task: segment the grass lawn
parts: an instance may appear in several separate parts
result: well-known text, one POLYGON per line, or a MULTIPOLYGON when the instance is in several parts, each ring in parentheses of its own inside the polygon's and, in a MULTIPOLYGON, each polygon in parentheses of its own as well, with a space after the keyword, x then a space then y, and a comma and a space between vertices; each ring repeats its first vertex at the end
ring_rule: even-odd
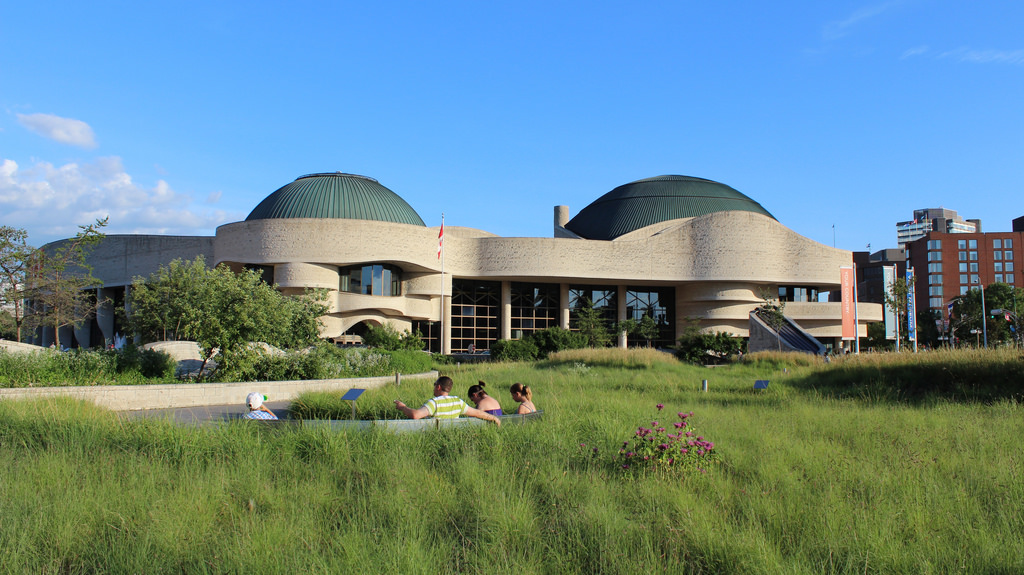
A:
MULTIPOLYGON (((399 435, 276 428, 237 422, 218 428, 195 429, 153 420, 130 420, 73 400, 0 403, 0 572, 67 573, 126 572, 153 573, 367 572, 374 573, 1024 573, 1024 486, 1022 467, 1024 361, 1013 351, 864 356, 826 364, 774 354, 715 369, 686 366, 652 352, 569 354, 545 363, 441 366, 456 382, 456 396, 481 378, 507 411, 513 408, 507 386, 517 381, 529 384, 546 418, 535 424, 399 435), (674 467, 642 472, 642 464, 623 471, 620 448, 640 427, 677 422, 676 412, 691 412, 693 427, 714 444, 717 461, 704 472, 674 467), (755 378, 772 381, 767 391, 752 390, 755 378)), ((363 416, 398 417, 390 403, 397 398, 415 406, 430 396, 430 383, 405 381, 401 387, 367 391, 358 403, 363 416)), ((331 397, 307 396, 303 403, 347 415, 350 407, 331 397)))

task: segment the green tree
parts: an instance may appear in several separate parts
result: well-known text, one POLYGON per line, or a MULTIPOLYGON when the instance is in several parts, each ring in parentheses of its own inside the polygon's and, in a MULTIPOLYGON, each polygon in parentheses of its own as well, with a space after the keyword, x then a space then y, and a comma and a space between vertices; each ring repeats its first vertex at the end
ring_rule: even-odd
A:
POLYGON ((203 286, 209 271, 202 255, 190 261, 176 259, 166 266, 162 266, 148 278, 135 278, 130 295, 132 315, 128 320, 129 328, 145 342, 187 339, 180 331, 202 319, 202 308, 203 286))
POLYGON ((245 270, 237 274, 224 265, 209 270, 201 257, 191 262, 176 261, 145 279, 135 278, 127 305, 131 311, 129 325, 134 332, 146 337, 153 337, 159 334, 171 334, 176 338, 196 341, 202 352, 205 365, 215 354, 220 353, 219 362, 229 365, 235 356, 241 356, 252 342, 262 342, 281 348, 295 348, 315 343, 319 337, 320 317, 327 312, 324 290, 310 290, 300 296, 286 296, 263 281, 260 270, 245 270))
POLYGON ((886 338, 885 325, 881 320, 877 322, 872 322, 867 324, 867 337, 862 345, 863 348, 875 351, 885 351, 890 350, 893 346, 892 342, 886 338))
POLYGON ((900 341, 909 342, 909 335, 903 326, 907 326, 907 297, 913 288, 916 281, 916 277, 914 275, 908 283, 905 278, 901 277, 896 278, 888 290, 883 292, 885 306, 892 310, 896 318, 898 339, 896 345, 897 352, 900 348, 900 341))
POLYGON ((92 268, 87 261, 89 253, 105 236, 100 230, 108 224, 105 218, 87 226, 81 226, 75 237, 57 242, 33 252, 30 263, 29 288, 25 294, 33 301, 33 308, 26 318, 32 325, 52 327, 55 333, 55 345, 61 348, 60 329, 69 326, 77 326, 91 317, 103 302, 97 301, 94 288, 103 285, 101 281, 92 276, 92 268))
POLYGON ((647 346, 649 349, 651 346, 651 341, 660 335, 660 327, 651 314, 645 314, 640 321, 637 330, 638 335, 639 335, 646 340, 647 346))
POLYGON ((992 283, 984 289, 984 308, 988 317, 982 317, 982 289, 973 289, 953 299, 951 326, 954 335, 962 341, 978 341, 977 337, 970 339, 971 331, 987 332, 989 343, 1002 343, 1015 340, 1021 326, 1012 321, 1018 315, 1013 311, 1016 309, 1024 311, 1024 294, 1006 283, 992 283), (1006 316, 1009 312, 1011 321, 1007 321, 1006 316), (1003 313, 994 314, 997 309, 1003 313))
POLYGON ((404 350, 420 351, 425 347, 420 332, 413 332, 406 330, 400 334, 390 321, 379 326, 370 324, 362 338, 364 343, 368 346, 391 351, 404 350))
POLYGON ((936 322, 937 319, 941 320, 941 313, 936 310, 925 308, 919 309, 916 316, 917 322, 917 338, 918 344, 934 348, 939 347, 940 343, 940 330, 936 322))
POLYGON ((575 321, 577 329, 586 339, 589 347, 596 348, 603 347, 607 347, 611 341, 611 334, 608 321, 603 315, 600 310, 595 309, 591 301, 586 299, 583 306, 578 309, 575 321))
POLYGON ((636 319, 629 318, 618 322, 616 330, 617 332, 626 336, 627 340, 627 347, 628 345, 628 337, 638 332, 640 324, 636 319))
POLYGON ((27 233, 24 229, 7 226, 0 226, 0 307, 7 310, 9 318, 4 318, 5 325, 12 323, 16 341, 21 341, 22 329, 25 318, 25 312, 24 301, 26 296, 28 267, 36 249, 27 244, 27 233))
POLYGON ((578 349, 586 347, 588 342, 582 334, 562 328, 557 326, 553 326, 533 333, 528 339, 536 346, 538 358, 545 359, 551 354, 566 349, 578 349))

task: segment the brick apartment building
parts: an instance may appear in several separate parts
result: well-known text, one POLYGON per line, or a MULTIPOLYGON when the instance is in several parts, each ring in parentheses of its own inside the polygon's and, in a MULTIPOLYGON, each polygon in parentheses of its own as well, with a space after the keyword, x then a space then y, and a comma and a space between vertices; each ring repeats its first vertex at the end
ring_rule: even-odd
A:
POLYGON ((1024 287, 1024 216, 1013 220, 1012 232, 959 233, 928 232, 922 237, 906 245, 908 263, 915 271, 916 278, 915 292, 918 309, 928 309, 942 312, 942 318, 946 317, 946 304, 957 296, 993 283, 1004 283, 1017 287, 1024 287))

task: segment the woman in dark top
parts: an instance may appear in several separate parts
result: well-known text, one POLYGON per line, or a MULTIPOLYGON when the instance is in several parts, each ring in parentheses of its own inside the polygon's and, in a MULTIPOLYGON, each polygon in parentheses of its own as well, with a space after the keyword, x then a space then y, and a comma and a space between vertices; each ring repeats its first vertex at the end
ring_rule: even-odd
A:
POLYGON ((479 380, 478 384, 470 387, 467 394, 468 398, 473 402, 476 408, 480 410, 496 416, 503 415, 502 410, 498 401, 488 395, 484 390, 485 382, 479 380))

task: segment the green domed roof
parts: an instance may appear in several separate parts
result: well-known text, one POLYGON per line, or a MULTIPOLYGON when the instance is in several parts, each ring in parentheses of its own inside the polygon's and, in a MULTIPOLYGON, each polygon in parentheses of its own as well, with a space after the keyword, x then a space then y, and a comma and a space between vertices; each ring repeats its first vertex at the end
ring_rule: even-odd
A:
POLYGON ((650 225, 681 218, 694 217, 716 212, 735 210, 755 212, 775 218, 758 203, 736 190, 726 185, 706 179, 675 175, 666 175, 635 181, 618 187, 598 199, 579 212, 565 227, 581 237, 598 240, 610 240, 650 225))
POLYGON ((395 193, 371 178, 338 172, 314 174, 303 176, 284 186, 268 196, 250 213, 246 220, 289 218, 323 218, 372 220, 425 226, 424 222, 411 206, 395 193))

